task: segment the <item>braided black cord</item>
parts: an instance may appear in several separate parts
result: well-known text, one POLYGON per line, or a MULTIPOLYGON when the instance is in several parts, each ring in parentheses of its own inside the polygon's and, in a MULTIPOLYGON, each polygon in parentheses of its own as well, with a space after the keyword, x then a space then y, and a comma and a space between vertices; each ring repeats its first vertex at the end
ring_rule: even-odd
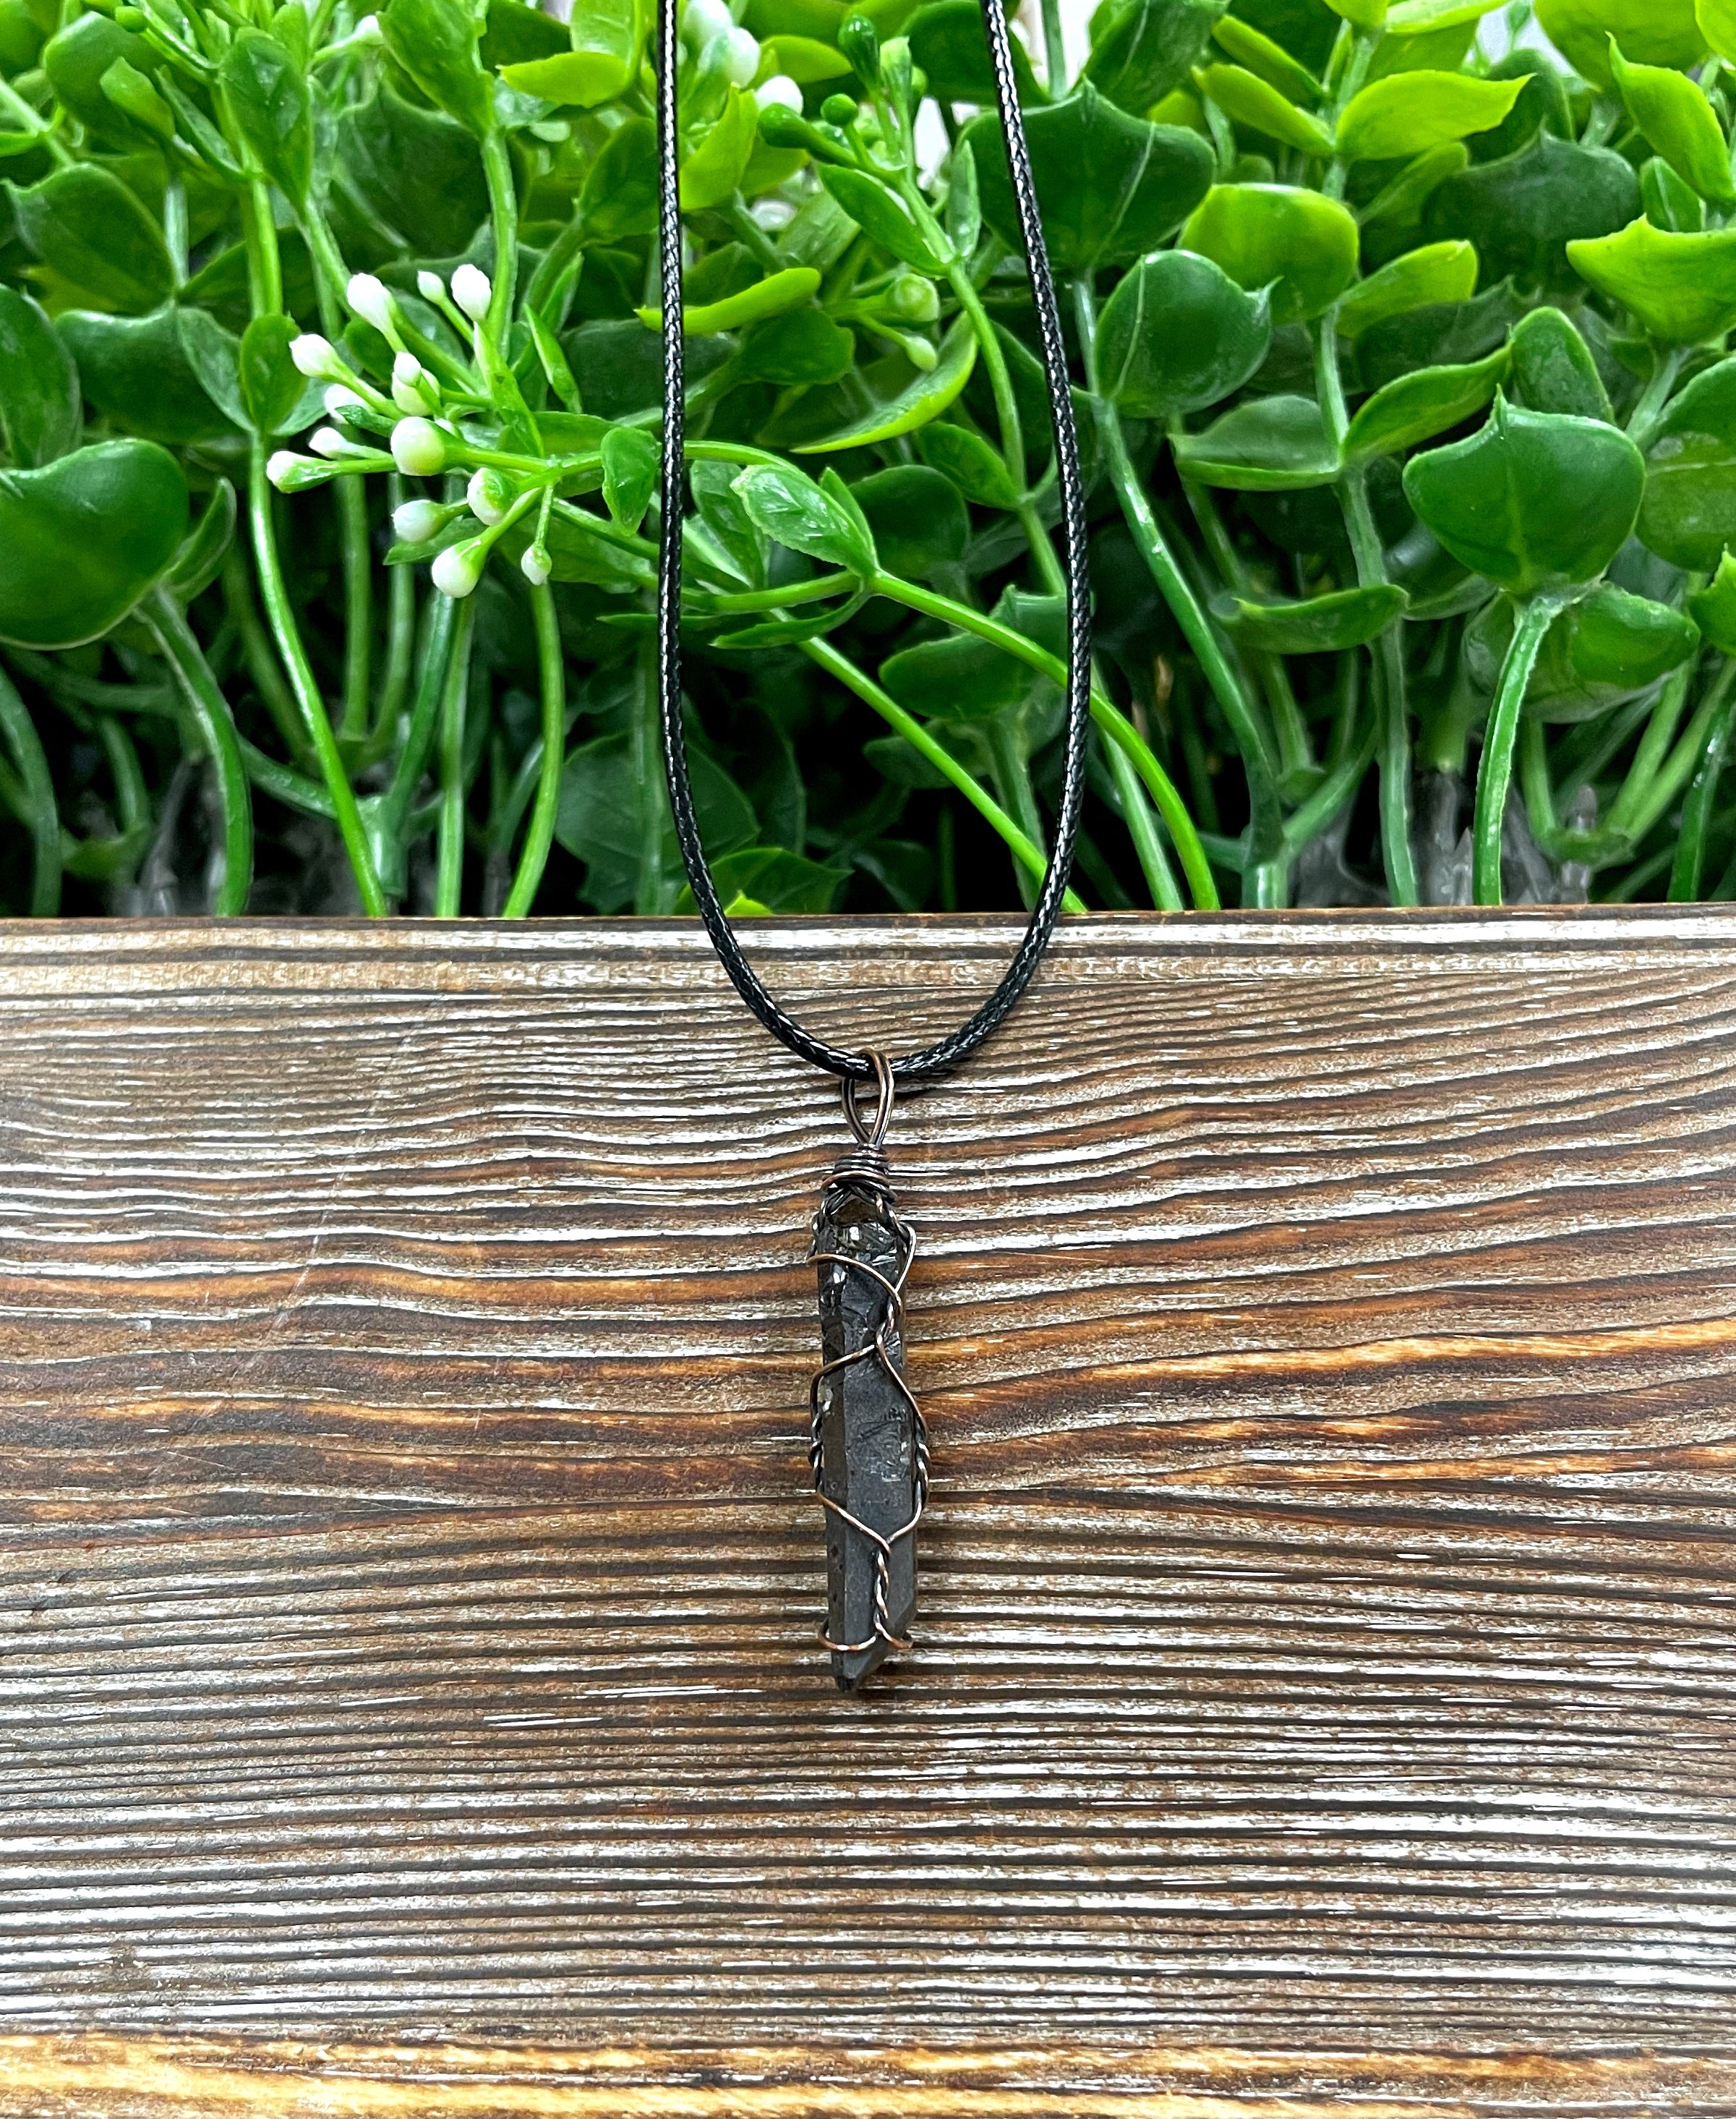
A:
MULTIPOLYGON (((1067 742, 1055 841, 1028 927, 1000 984, 967 1022, 937 1043, 892 1061, 893 1074, 905 1084, 936 1076, 965 1059, 998 1026, 1030 984, 1051 938, 1071 873, 1082 801, 1090 687, 1090 611, 1084 500, 1066 355, 1019 104, 1007 26, 999 0, 982 0, 996 93, 1049 384, 1065 539, 1069 635, 1067 742)), ((869 1055, 846 1052, 812 1035, 780 1006, 744 958, 721 903, 702 847, 692 796, 682 719, 680 627, 684 464, 684 375, 677 84, 680 0, 659 0, 660 230, 664 362, 659 621, 660 715, 666 774, 676 835, 697 907, 723 966, 745 1003, 763 1025, 799 1056, 836 1074, 859 1081, 874 1078, 869 1055)))

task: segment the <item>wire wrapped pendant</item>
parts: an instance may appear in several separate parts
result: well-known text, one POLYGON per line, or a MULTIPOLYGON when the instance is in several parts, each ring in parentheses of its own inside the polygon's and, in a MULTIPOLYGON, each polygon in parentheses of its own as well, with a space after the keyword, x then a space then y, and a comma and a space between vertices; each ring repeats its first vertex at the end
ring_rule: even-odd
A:
POLYGON ((917 1245, 914 1232, 897 1211, 883 1143, 892 1103, 891 1067, 874 1054, 877 1097, 873 1119, 865 1122, 851 1080, 843 1083, 845 1112, 859 1144, 841 1158, 826 1181, 813 1225, 812 1261, 817 1265, 822 1361, 810 1385, 810 1458, 816 1491, 826 1512, 828 1615, 821 1633, 840 1690, 855 1690, 891 1651, 907 1648, 915 1600, 914 1534, 924 1508, 928 1481, 927 1437, 920 1409, 904 1379, 903 1291, 917 1245))

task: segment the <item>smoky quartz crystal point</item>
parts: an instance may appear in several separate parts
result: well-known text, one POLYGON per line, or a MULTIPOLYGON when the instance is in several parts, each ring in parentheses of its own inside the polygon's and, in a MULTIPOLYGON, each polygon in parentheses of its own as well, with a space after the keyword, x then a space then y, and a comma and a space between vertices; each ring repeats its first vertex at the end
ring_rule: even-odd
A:
POLYGON ((914 1250, 914 1233, 899 1215, 881 1157, 849 1155, 826 1183, 813 1226, 823 1365, 813 1379, 812 1453, 816 1486, 826 1505, 829 1599, 823 1637, 831 1649, 832 1676, 844 1691, 859 1687, 891 1650, 905 1646, 915 1597, 914 1528, 927 1489, 926 1444, 919 1412, 903 1380, 902 1288, 914 1250))

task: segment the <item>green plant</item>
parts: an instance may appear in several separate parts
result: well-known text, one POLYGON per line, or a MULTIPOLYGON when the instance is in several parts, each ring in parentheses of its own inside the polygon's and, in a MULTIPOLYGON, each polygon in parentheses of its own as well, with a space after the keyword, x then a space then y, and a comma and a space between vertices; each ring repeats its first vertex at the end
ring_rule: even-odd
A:
MULTIPOLYGON (((659 411, 653 138, 644 0, 578 0, 570 26, 512 0, 387 0, 377 18, 331 0, 0 1, 0 133, 10 216, 0 257, 0 802, 19 822, 0 863, 10 908, 674 911, 683 899, 657 758, 650 631, 659 411)), ((1068 325, 1092 507, 1097 656, 1091 789, 1078 891, 1099 904, 1213 905, 1736 893, 1736 806, 1720 800, 1736 646, 1736 230, 1729 140, 1736 12, 1723 0, 1542 0, 1538 19, 1575 73, 1526 43, 1489 62, 1473 0, 1104 0, 1081 77, 1066 81, 1058 0, 1043 0, 1044 64, 1023 79, 1030 147, 1068 325)), ((1000 902, 1041 869, 1060 719, 1062 618, 1051 431, 997 118, 975 0, 688 0, 682 67, 692 512, 687 526, 688 671, 701 820, 737 911, 1000 902)))

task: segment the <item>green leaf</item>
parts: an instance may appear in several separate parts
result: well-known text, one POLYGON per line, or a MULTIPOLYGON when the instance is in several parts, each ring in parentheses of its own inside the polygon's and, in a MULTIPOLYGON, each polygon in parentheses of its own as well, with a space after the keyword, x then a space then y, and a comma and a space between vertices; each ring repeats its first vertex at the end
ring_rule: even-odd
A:
POLYGON ((1607 298, 1622 303, 1644 330, 1669 344, 1696 344, 1721 336, 1736 321, 1736 227, 1690 235, 1662 231, 1640 218, 1617 234, 1568 243, 1568 260, 1582 278, 1607 298))
POLYGON ((500 68, 570 49, 570 38, 566 25, 523 0, 489 0, 479 55, 484 67, 500 68))
POLYGON ((487 191, 478 141, 464 126, 442 113, 410 102, 382 81, 372 96, 341 111, 337 120, 338 165, 341 179, 382 221, 401 234, 415 253, 433 258, 456 257, 468 250, 487 211, 487 191))
POLYGON ((1505 0, 1398 0, 1386 12, 1384 26, 1388 37, 1412 38, 1474 22, 1503 4, 1505 0))
POLYGON ((191 602, 215 580, 233 537, 238 514, 235 489, 227 478, 219 476, 199 519, 178 549, 165 582, 183 603, 191 602))
POLYGON ((872 537, 864 523, 835 496, 791 465, 752 465, 734 479, 733 485, 753 525, 775 542, 866 578, 874 574, 877 564, 872 537))
POLYGON ((1507 369, 1510 353, 1503 347, 1479 363, 1431 367, 1390 383, 1364 402, 1350 421, 1344 444, 1345 458, 1353 462, 1402 451, 1461 423, 1488 402, 1507 369))
POLYGON ((1295 602, 1233 593, 1214 599, 1213 612, 1241 644, 1263 653, 1285 655, 1346 651, 1371 642, 1403 614, 1410 600, 1404 588, 1384 585, 1338 591, 1295 602))
POLYGON ((479 138, 493 129, 494 120, 491 81, 480 63, 477 44, 482 21, 466 0, 388 0, 378 16, 388 51, 423 92, 437 107, 479 138))
POLYGON ((1181 437, 1174 448, 1178 466, 1185 476, 1211 486, 1248 491, 1288 491, 1331 484, 1344 467, 1328 434, 1317 403, 1311 397, 1281 395, 1249 400, 1220 417, 1201 434, 1181 437))
POLYGON ((1633 64, 1625 60, 1612 39, 1610 48, 1610 69, 1631 116, 1655 150, 1701 196, 1727 206, 1736 203, 1736 188, 1732 183, 1729 150, 1720 124, 1703 90, 1683 73, 1671 68, 1633 64))
POLYGON ((968 318, 961 317, 950 330, 942 345, 935 369, 917 377, 893 398, 850 424, 822 438, 798 444, 795 453, 819 453, 868 445, 912 433, 940 415, 958 398, 970 377, 976 359, 977 341, 968 318))
MULTIPOLYGON (((729 917, 820 914, 831 911, 847 876, 844 869, 817 863, 780 847, 752 846, 727 855, 713 862, 713 879, 729 917)), ((694 910, 691 888, 683 890, 674 907, 678 914, 694 910)))
POLYGON ((914 445, 924 462, 947 477, 967 501, 1010 512, 1017 508, 1021 497, 1000 452, 977 432, 949 422, 937 420, 919 430, 914 445))
POLYGON ((234 431, 221 401, 213 397, 188 353, 184 324, 192 315, 227 345, 233 361, 234 342, 203 312, 182 312, 168 304, 143 318, 122 318, 96 312, 67 311, 58 318, 57 328, 76 364, 83 392, 91 405, 115 426, 171 447, 215 441, 234 431))
POLYGON ((1695 0, 1696 26, 1706 42, 1718 56, 1728 61, 1736 61, 1736 0, 1695 0))
MULTIPOLYGON (((926 719, 982 723, 1021 707, 1036 697, 1054 700, 1058 689, 1021 659, 972 634, 955 634, 900 651, 882 665, 878 675, 883 686, 905 709, 926 719)), ((1065 654, 1065 605, 1062 597, 1032 597, 1010 590, 1000 599, 993 614, 1003 624, 1057 655, 1065 654)))
POLYGON ((684 525, 684 537, 690 545, 697 545, 724 575, 732 577, 750 589, 764 588, 767 580, 768 541, 758 531, 732 483, 738 474, 735 465, 702 460, 690 466, 688 480, 697 514, 684 525))
MULTIPOLYGON (((632 736, 616 733, 581 744, 569 753, 563 771, 555 836, 565 849, 587 865, 586 896, 599 911, 612 912, 632 906, 648 913, 674 910, 682 874, 660 767, 654 762, 643 772, 632 736), (648 847, 655 849, 656 902, 640 899, 648 847)), ((714 865, 757 839, 759 827, 751 802, 706 750, 690 744, 690 778, 702 842, 714 865)))
POLYGON ((1343 206, 1314 192, 1273 183, 1215 186, 1185 225, 1178 245, 1211 259, 1246 290, 1271 288, 1272 322, 1280 324, 1312 318, 1326 309, 1349 282, 1356 271, 1359 243, 1356 222, 1343 206))
POLYGON ((1706 43, 1696 20, 1694 0, 1537 0, 1536 18, 1553 46, 1589 83, 1605 90, 1613 86, 1608 51, 1612 37, 1627 59, 1660 67, 1684 68, 1697 65, 1706 55, 1706 43))
POLYGON ((29 188, 7 186, 19 234, 32 253, 100 308, 129 314, 142 313, 167 300, 174 290, 175 272, 160 229, 131 190, 109 170, 86 162, 63 168, 29 188))
POLYGON ((1721 556, 1713 578, 1706 587, 1688 597, 1687 610, 1706 640, 1724 654, 1736 654, 1736 562, 1726 549, 1721 556))
POLYGON ((928 273, 942 272, 947 261, 936 249, 901 199, 877 179, 860 170, 827 165, 819 169, 820 181, 830 195, 870 239, 897 258, 928 273))
POLYGON ((1387 11, 1387 0, 1326 0, 1334 12, 1357 28, 1368 31, 1375 31, 1382 28, 1387 11))
POLYGON ((123 58, 116 58, 102 75, 100 86, 107 100, 165 144, 174 139, 177 129, 175 112, 157 90, 149 77, 123 58))
MULTIPOLYGON (((928 77, 928 93, 944 102, 993 105, 995 90, 979 0, 933 0, 911 14, 905 28, 913 61, 928 77)), ((1011 39, 1014 72, 1021 106, 1043 103, 1048 100, 1016 36, 1011 39)))
POLYGON ((967 261, 973 257, 980 239, 982 223, 980 191, 975 155, 970 141, 961 137, 950 156, 947 167, 945 225, 948 239, 957 256, 967 261))
POLYGON ((305 380, 295 368, 289 351, 299 328, 294 318, 281 313, 256 317, 241 338, 237 364, 240 397, 250 424, 262 438, 271 439, 284 431, 295 415, 305 389, 305 380))
POLYGON ((169 566, 187 532, 189 511, 185 480, 174 457, 150 441, 120 438, 86 446, 37 469, 0 469, 0 546, 7 560, 0 574, 0 641, 35 649, 64 649, 104 635, 126 615, 169 566))
POLYGON ((554 103, 589 109, 622 96, 637 77, 649 21, 642 0, 576 0, 570 19, 570 51, 502 67, 502 76, 509 86, 554 103))
POLYGON ((634 116, 611 132, 587 169, 577 208, 588 241, 599 245, 652 231, 657 225, 657 174, 655 131, 650 118, 634 116))
POLYGON ((1353 287, 1341 299, 1335 316, 1340 335, 1353 340, 1387 318, 1427 305, 1456 304, 1468 299, 1474 291, 1478 273, 1478 257, 1472 244, 1461 240, 1435 243, 1408 253, 1353 287))
MULTIPOLYGON (((1693 653, 1701 638, 1697 624, 1669 605, 1627 592, 1606 582, 1558 614, 1546 633, 1527 684, 1524 708, 1533 718, 1569 724, 1592 718, 1646 691, 1693 653)), ((1508 597, 1494 598, 1465 630, 1464 659, 1468 676, 1480 691, 1493 693, 1516 628, 1516 609, 1508 597)))
POLYGON ((1338 151, 1345 160, 1389 160, 1454 141, 1502 123, 1522 90, 1523 81, 1485 81, 1467 75, 1428 71, 1409 71, 1370 83, 1354 95, 1340 118, 1336 134, 1338 151))
POLYGON ((738 372, 743 381, 761 380, 785 386, 822 386, 837 382, 849 371, 855 359, 855 341, 852 333, 817 308, 810 307, 789 312, 753 332, 743 345, 738 372))
POLYGON ((1461 236, 1475 244, 1486 283, 1511 276, 1523 284, 1577 292, 1577 281, 1567 258, 1567 245, 1572 239, 1598 237, 1627 225, 1640 210, 1639 183, 1628 162, 1606 148, 1587 148, 1544 131, 1519 152, 1502 160, 1472 166, 1437 186, 1423 211, 1423 232, 1432 241, 1461 236))
POLYGON ((854 616, 867 599, 860 591, 843 600, 829 605, 808 605, 800 614, 795 612, 775 614, 761 621, 718 635, 711 643, 715 647, 735 651, 750 651, 766 647, 785 648, 831 633, 854 616))
POLYGON ((642 429, 613 426, 604 435, 600 446, 604 498, 611 517, 619 526, 637 531, 644 517, 657 485, 660 452, 656 441, 642 429))
POLYGON ((156 143, 154 132, 135 119, 104 90, 103 81, 118 61, 151 79, 158 74, 163 63, 148 41, 99 12, 86 12, 49 38, 41 53, 41 64, 61 107, 109 145, 156 143))
POLYGON ((1706 573, 1717 566, 1736 522, 1736 452, 1724 441, 1695 433, 1668 434, 1653 446, 1647 458, 1644 499, 1637 526, 1640 540, 1651 550, 1675 566, 1706 573))
POLYGON ((697 211, 726 202, 738 185, 758 141, 758 107, 749 93, 731 87, 720 116, 683 160, 680 176, 680 202, 684 211, 697 211))
POLYGON ((1144 113, 1176 87, 1184 85, 1206 49, 1215 24, 1226 11, 1224 0, 1108 0, 1091 18, 1091 50, 1083 73, 1111 101, 1132 112, 1144 113))
POLYGON ((1641 193, 1645 217, 1656 228, 1674 233, 1700 233, 1706 225, 1706 207, 1703 200, 1661 156, 1652 155, 1641 165, 1640 172, 1641 193))
POLYGON ((42 308, 25 292, 0 285, 0 432, 11 459, 21 469, 35 468, 76 447, 83 424, 79 375, 72 355, 42 308))
POLYGON ((1711 438, 1736 448, 1736 356, 1718 362, 1695 377, 1673 397, 1654 435, 1654 443, 1669 434, 1696 434, 1711 438))
POLYGON ((1105 397, 1133 416, 1164 420, 1215 404, 1246 383, 1266 358, 1271 339, 1270 304, 1266 290, 1250 294, 1211 259, 1178 248, 1159 253, 1132 267, 1116 287, 1099 318, 1096 349, 1098 386, 1105 397))
MULTIPOLYGON (((969 516, 955 482, 926 464, 899 464, 867 476, 850 489, 866 520, 883 567, 891 573, 919 580, 962 560, 970 533, 969 516)), ((924 438, 940 430, 932 426, 922 431, 924 438)))
POLYGON ((787 33, 765 40, 762 44, 762 66, 771 75, 782 74, 803 86, 847 78, 852 71, 849 62, 830 42, 787 33))
MULTIPOLYGON (((783 313, 809 301, 821 286, 821 273, 809 267, 793 267, 775 272, 737 293, 697 307, 683 307, 683 334, 707 334, 737 329, 783 313)), ((657 331, 662 327, 661 308, 641 308, 637 313, 641 322, 657 331)))
POLYGON ((1604 422, 1510 408, 1498 392, 1491 419, 1474 437, 1412 459, 1404 471, 1404 491, 1414 511, 1444 546, 1464 564, 1516 596, 1597 577, 1632 531, 1646 483, 1645 466, 1632 442, 1604 422))
POLYGON ((1299 109, 1280 91, 1249 70, 1235 65, 1211 64, 1197 72, 1194 82, 1230 119, 1316 159, 1329 160, 1334 153, 1334 137, 1317 118, 1299 109))
POLYGON ((1592 355, 1574 323, 1558 309, 1545 306, 1530 312, 1514 329, 1510 343, 1511 362, 1508 381, 1515 401, 1531 410, 1562 413, 1608 421, 1612 418, 1610 404, 1592 355))
MULTIPOLYGON (((1052 267, 1064 276, 1128 262, 1152 252, 1201 201, 1210 188, 1213 164, 1211 148, 1198 135, 1177 128, 1150 124, 1109 103, 1087 80, 1065 101, 1030 113, 1025 123, 1052 267)), ((963 137, 974 155, 983 218, 1011 249, 1019 250, 1021 239, 998 117, 988 112, 971 121, 963 137)))
POLYGON ((262 30, 244 28, 238 31, 222 61, 219 77, 244 142, 266 174, 295 204, 304 202, 311 181, 312 161, 312 120, 311 100, 304 70, 299 68, 275 36, 262 30))
POLYGON ((1235 15, 1226 15, 1213 26, 1212 38, 1236 62, 1265 81, 1296 104, 1319 104, 1326 94, 1322 83, 1280 43, 1235 15))

